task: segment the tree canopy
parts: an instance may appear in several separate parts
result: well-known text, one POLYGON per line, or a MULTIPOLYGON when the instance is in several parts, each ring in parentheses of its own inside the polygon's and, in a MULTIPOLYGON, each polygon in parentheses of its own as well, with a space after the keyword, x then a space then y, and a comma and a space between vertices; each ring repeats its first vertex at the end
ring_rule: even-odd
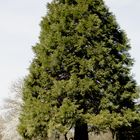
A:
POLYGON ((137 119, 138 115, 134 101, 138 97, 136 91, 136 83, 131 74, 131 68, 133 65, 133 60, 129 53, 131 47, 125 33, 118 24, 114 16, 105 4, 103 0, 53 0, 47 7, 48 11, 41 21, 41 30, 38 43, 33 48, 35 56, 29 68, 29 73, 25 79, 23 90, 23 102, 24 102, 20 119, 20 124, 18 128, 21 135, 26 139, 45 139, 55 131, 66 134, 71 128, 75 128, 75 140, 88 140, 88 128, 91 128, 99 130, 104 130, 109 129, 114 130, 122 125, 131 125, 131 122, 137 119))

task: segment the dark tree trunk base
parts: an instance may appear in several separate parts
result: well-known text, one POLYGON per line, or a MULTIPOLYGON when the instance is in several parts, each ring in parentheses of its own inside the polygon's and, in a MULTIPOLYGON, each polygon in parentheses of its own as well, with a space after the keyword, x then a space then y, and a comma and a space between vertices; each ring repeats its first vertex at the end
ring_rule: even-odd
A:
POLYGON ((74 140, 89 140, 88 135, 88 127, 86 123, 82 123, 79 119, 76 123, 75 128, 74 140))

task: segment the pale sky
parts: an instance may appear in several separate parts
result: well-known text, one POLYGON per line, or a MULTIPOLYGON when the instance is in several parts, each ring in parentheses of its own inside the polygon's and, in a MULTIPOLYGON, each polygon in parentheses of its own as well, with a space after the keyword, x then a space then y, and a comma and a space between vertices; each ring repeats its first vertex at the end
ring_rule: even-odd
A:
MULTIPOLYGON (((46 15, 46 3, 52 0, 0 0, 0 69, 0 101, 1 101, 10 94, 10 87, 12 83, 18 79, 23 77, 27 74, 30 63, 33 57, 32 49, 31 48, 38 40, 39 33, 40 29, 39 25, 42 16, 46 15)), ((132 71, 138 84, 140 84, 140 71, 139 73, 140 66, 140 62, 139 55, 140 49, 139 45, 140 41, 139 36, 140 38, 140 0, 106 0, 106 4, 110 7, 110 11, 112 11, 116 17, 119 24, 126 32, 130 41, 132 47, 131 54, 135 60, 135 64, 132 71)))

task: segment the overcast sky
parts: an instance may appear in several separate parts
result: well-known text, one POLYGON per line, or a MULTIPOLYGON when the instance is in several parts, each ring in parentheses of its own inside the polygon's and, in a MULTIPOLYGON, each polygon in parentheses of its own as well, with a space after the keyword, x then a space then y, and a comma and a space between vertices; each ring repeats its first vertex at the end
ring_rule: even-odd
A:
MULTIPOLYGON (((46 12, 46 4, 50 0, 0 0, 0 101, 6 97, 10 94, 10 87, 12 83, 18 79, 23 77, 27 74, 27 70, 33 57, 33 54, 31 48, 37 41, 38 39, 40 29, 39 25, 41 18, 46 12)), ((135 61, 135 66, 134 64, 133 72, 138 83, 140 84, 140 71, 139 73, 140 65, 140 58, 139 60, 140 52, 139 42, 140 32, 140 0, 126 0, 106 0, 106 4, 110 7, 110 9, 116 17, 119 24, 120 24, 121 28, 125 30, 131 43, 132 48, 131 53, 132 57, 134 57, 135 61)))

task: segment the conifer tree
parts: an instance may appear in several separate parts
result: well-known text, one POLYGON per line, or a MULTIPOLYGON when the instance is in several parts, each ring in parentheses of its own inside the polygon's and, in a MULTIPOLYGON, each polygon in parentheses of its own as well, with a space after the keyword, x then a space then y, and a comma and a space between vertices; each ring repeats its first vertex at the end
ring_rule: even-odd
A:
POLYGON ((98 130, 105 130, 109 129, 113 131, 122 125, 131 125, 131 122, 137 119, 138 115, 135 108, 134 99, 137 98, 136 89, 136 83, 131 74, 131 68, 133 64, 133 60, 129 53, 130 47, 129 42, 124 32, 117 23, 113 14, 108 9, 103 0, 53 0, 48 6, 48 12, 41 22, 41 29, 39 41, 33 48, 35 56, 29 68, 29 74, 25 79, 23 90, 23 100, 24 102, 20 119, 20 124, 18 128, 21 135, 26 139, 32 139, 43 140, 53 133, 55 132, 62 133, 66 135, 71 128, 74 128, 75 132, 74 136, 75 140, 88 140, 88 133, 89 129, 98 130))

